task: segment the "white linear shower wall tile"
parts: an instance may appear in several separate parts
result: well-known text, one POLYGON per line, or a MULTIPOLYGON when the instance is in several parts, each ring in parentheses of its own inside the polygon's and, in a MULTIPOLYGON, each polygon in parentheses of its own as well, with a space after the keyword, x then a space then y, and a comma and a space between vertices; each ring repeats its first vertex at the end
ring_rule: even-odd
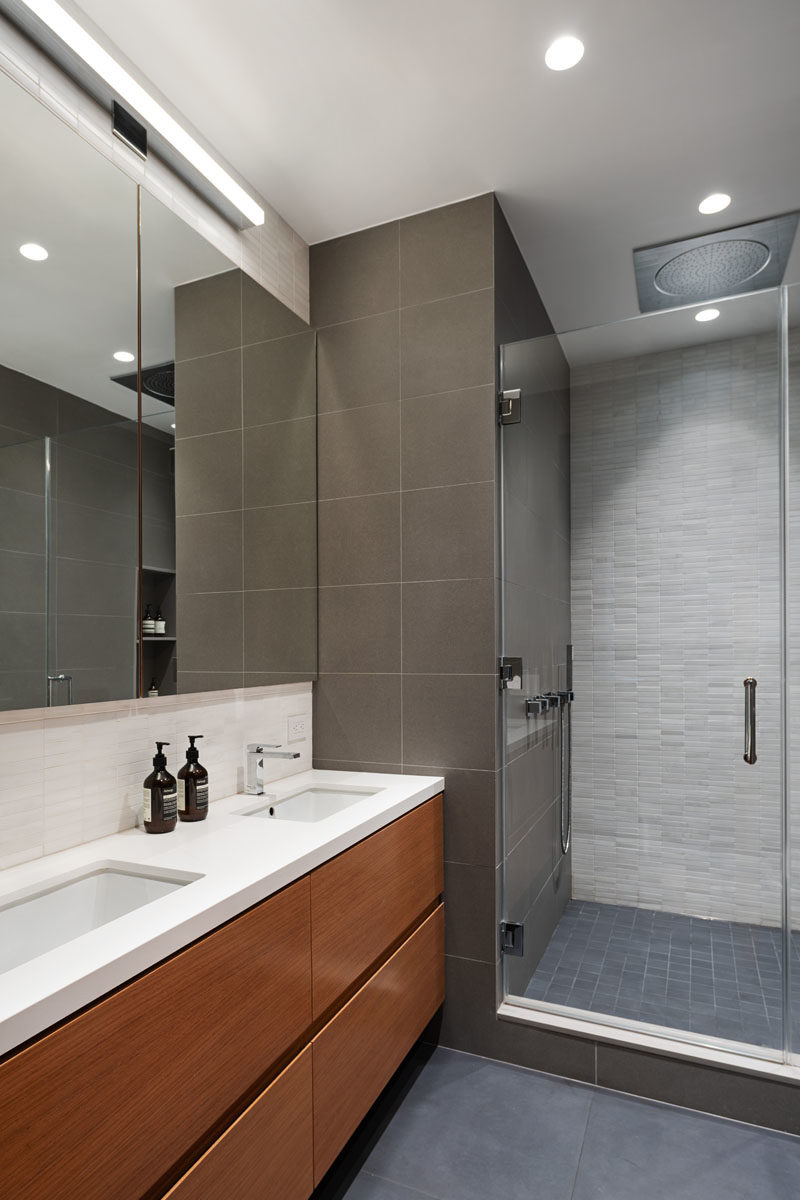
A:
POLYGON ((775 926, 780 920, 779 569, 778 380, 775 337, 765 335, 581 368, 572 377, 572 603, 575 687, 573 888, 575 897, 775 926), (758 677, 759 763, 753 769, 742 762, 743 678, 758 677))
POLYGON ((77 707, 67 714, 63 709, 37 710, 34 719, 15 719, 19 714, 5 713, 0 726, 0 869, 133 827, 141 816, 143 781, 151 769, 156 740, 167 742, 168 765, 173 774, 182 766, 189 734, 203 734, 199 756, 209 772, 211 803, 244 789, 244 746, 254 741, 286 742, 287 717, 301 715, 306 719, 307 737, 289 748, 300 753, 299 759, 267 761, 264 780, 268 783, 312 767, 312 696, 310 683, 77 707))
POLYGON ((222 253, 305 320, 309 320, 308 247, 287 222, 264 200, 257 197, 265 212, 265 223, 241 232, 232 226, 163 163, 151 155, 145 163, 112 135, 108 112, 69 78, 37 47, 4 17, 0 15, 0 70, 34 96, 61 120, 77 131, 78 135, 199 232, 222 253))

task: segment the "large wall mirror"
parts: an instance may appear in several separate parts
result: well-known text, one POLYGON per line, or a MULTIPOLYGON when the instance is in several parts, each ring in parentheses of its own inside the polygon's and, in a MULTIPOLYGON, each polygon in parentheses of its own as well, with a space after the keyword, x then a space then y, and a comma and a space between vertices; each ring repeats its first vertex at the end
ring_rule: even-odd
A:
POLYGON ((316 673, 316 355, 314 331, 172 212, 147 193, 14 82, 0 75, 0 98, 6 118, 0 136, 4 175, 0 207, 0 710, 53 706, 313 679, 316 673), (139 438, 137 351, 141 331, 142 424, 139 438), (141 273, 137 285, 137 224, 141 217, 141 273), (141 443, 141 524, 138 514, 141 443))

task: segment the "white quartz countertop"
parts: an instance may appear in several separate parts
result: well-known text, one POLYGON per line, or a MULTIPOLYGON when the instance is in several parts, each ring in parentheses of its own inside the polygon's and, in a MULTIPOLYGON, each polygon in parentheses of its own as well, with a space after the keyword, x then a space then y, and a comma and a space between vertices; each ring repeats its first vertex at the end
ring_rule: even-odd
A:
POLYGON ((181 823, 172 834, 150 835, 138 827, 0 871, 0 910, 20 893, 96 863, 124 864, 201 875, 190 884, 86 933, 0 975, 0 1050, 3 1054, 154 965, 439 793, 444 785, 443 778, 311 770, 265 785, 265 794, 280 799, 308 787, 320 785, 380 790, 338 813, 314 823, 240 816, 241 810, 258 806, 262 798, 240 794, 213 803, 205 822, 181 823))

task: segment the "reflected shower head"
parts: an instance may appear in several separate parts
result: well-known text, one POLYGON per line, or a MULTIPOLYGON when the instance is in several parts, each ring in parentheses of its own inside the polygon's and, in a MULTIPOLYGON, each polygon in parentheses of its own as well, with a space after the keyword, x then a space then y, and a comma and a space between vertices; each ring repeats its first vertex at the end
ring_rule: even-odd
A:
POLYGON ((800 215, 793 213, 685 240, 634 250, 633 254, 640 309, 643 313, 687 304, 702 303, 779 285, 782 280, 800 215))

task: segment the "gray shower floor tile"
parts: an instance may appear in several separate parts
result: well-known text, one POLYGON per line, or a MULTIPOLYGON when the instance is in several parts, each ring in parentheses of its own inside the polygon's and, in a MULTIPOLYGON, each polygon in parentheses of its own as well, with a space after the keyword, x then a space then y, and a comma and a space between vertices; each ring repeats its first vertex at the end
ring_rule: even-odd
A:
MULTIPOLYGON (((657 911, 583 901, 570 901, 525 991, 525 997, 618 1017, 774 1048, 782 1044, 781 1005, 781 935, 779 929, 691 917, 657 911)), ((794 972, 800 964, 800 944, 793 944, 794 972)), ((800 1016, 800 1002, 796 1004, 795 1020, 800 1016)))
POLYGON ((560 1079, 509 1065, 438 1047, 427 1060, 400 1101, 369 1142, 368 1154, 339 1188, 314 1193, 321 1200, 468 1200, 642 1200, 796 1200, 800 1165, 800 1138, 560 1079))

